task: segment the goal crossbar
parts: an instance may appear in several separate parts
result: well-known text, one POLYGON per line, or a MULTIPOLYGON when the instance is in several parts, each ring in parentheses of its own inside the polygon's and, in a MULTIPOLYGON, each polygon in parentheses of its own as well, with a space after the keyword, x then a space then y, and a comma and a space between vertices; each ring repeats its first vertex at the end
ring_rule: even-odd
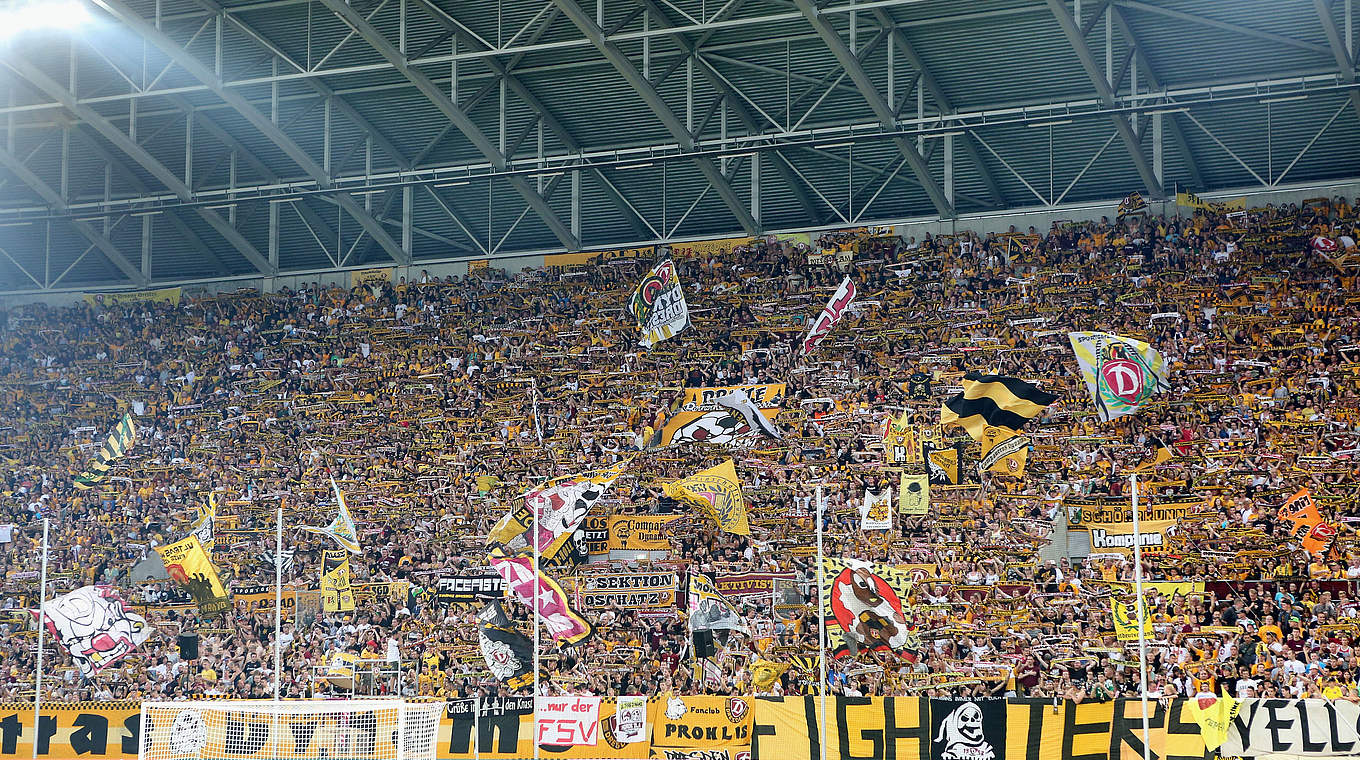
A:
POLYGON ((217 700, 143 703, 139 760, 434 760, 444 703, 373 699, 314 701, 217 700))

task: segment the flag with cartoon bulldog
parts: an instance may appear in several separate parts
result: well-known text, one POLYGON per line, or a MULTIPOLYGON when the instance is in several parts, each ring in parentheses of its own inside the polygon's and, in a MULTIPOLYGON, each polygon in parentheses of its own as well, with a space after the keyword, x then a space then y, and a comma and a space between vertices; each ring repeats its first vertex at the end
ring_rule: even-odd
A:
POLYGON ((971 701, 931 699, 929 707, 931 723, 930 760, 1000 760, 1005 754, 1007 717, 1005 699, 971 701))
POLYGON ((829 614, 826 623, 828 642, 833 658, 852 656, 864 650, 893 651, 912 662, 920 647, 919 633, 907 618, 902 604, 912 583, 910 572, 882 564, 849 559, 826 558, 824 562, 824 593, 829 614))

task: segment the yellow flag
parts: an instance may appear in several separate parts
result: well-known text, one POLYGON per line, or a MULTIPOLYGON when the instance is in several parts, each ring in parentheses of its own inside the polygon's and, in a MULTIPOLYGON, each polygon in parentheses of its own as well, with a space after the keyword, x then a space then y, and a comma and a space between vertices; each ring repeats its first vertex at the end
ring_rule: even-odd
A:
POLYGON ((917 432, 909 423, 910 411, 904 411, 899 419, 890 421, 884 435, 885 461, 891 464, 897 464, 921 461, 921 457, 917 432))
POLYGON ((170 578, 189 592, 203 614, 215 615, 231 608, 229 596, 199 539, 195 534, 186 538, 165 546, 156 547, 170 578))
POLYGON ((929 513, 930 497, 929 480, 927 474, 908 474, 904 472, 900 475, 898 510, 900 514, 913 515, 923 515, 929 513))
POLYGON ((1228 729, 1240 710, 1241 702, 1227 695, 1226 689, 1221 697, 1213 697, 1193 698, 1188 701, 1188 711, 1199 726, 1206 748, 1212 752, 1225 742, 1228 729))
POLYGON ((351 577, 348 551, 340 550, 323 550, 323 562, 320 589, 324 612, 349 612, 354 610, 355 602, 351 584, 351 577))
POLYGON ((781 664, 762 659, 758 659, 750 665, 753 686, 760 691, 769 691, 780 676, 789 668, 789 664, 781 664))
POLYGON ((959 452, 955 447, 937 448, 940 442, 923 442, 923 450, 927 467, 929 482, 933 484, 942 485, 959 484, 959 452))
POLYGON ((1018 434, 1015 430, 997 426, 986 426, 981 439, 981 463, 984 469, 997 474, 1023 477, 1027 460, 1029 437, 1018 434))
MULTIPOLYGON (((1117 639, 1121 641, 1137 641, 1139 634, 1136 613, 1131 611, 1129 606, 1117 600, 1112 600, 1112 610, 1117 639)), ((1147 616, 1145 606, 1144 609, 1143 632, 1146 637, 1151 637, 1153 633, 1151 619, 1147 616)), ((1138 604, 1142 604, 1141 599, 1138 604)))
POLYGON ((746 535, 750 534, 749 525, 740 484, 737 477, 733 460, 729 459, 721 464, 677 481, 663 485, 665 495, 678 501, 698 507, 714 519, 725 532, 746 535))

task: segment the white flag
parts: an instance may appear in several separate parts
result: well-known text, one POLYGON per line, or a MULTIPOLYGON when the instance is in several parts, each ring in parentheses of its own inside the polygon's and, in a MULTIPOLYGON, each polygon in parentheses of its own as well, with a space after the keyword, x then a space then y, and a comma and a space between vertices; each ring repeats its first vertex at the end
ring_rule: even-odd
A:
POLYGON ((861 530, 865 531, 884 530, 892 530, 892 490, 889 486, 883 491, 876 495, 866 489, 863 501, 860 507, 861 517, 861 530))
POLYGON ((730 410, 735 414, 746 421, 750 428, 770 438, 781 439, 781 434, 777 427, 762 412, 745 391, 739 388, 735 388, 727 393, 715 398, 714 402, 721 406, 730 410))
POLYGON ((46 602, 41 606, 41 617, 48 630, 68 652, 80 673, 88 678, 113 665, 135 650, 149 638, 153 630, 142 616, 127 611, 115 587, 102 585, 83 587, 46 602))
POLYGON ((821 343, 841 319, 844 313, 856 295, 856 286, 850 278, 846 277, 840 285, 826 306, 813 323, 806 337, 801 341, 800 354, 808 354, 821 343))

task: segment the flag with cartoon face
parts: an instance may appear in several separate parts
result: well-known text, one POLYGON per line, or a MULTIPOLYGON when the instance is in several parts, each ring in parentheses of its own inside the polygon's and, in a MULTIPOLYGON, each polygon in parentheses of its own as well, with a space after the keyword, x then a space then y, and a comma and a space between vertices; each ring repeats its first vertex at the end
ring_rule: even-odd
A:
POLYGON ((833 657, 840 658, 861 650, 896 651, 909 658, 920 648, 919 634, 907 619, 903 604, 912 581, 908 571, 882 564, 850 559, 825 558, 823 596, 827 599, 828 615, 826 625, 829 646, 833 657))
POLYGON ((41 608, 41 618, 48 631, 70 655, 76 667, 84 677, 89 678, 111 666, 134 651, 150 637, 152 629, 141 616, 126 611, 123 601, 113 586, 84 586, 44 603, 41 608))

